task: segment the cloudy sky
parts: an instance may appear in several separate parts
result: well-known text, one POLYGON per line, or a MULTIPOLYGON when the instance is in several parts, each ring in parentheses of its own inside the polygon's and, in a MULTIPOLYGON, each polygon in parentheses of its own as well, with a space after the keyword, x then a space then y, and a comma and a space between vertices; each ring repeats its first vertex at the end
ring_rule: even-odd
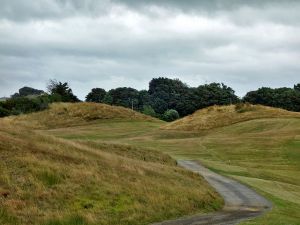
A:
POLYGON ((68 81, 74 93, 82 99, 92 87, 100 87, 109 89, 127 85, 138 89, 147 89, 149 80, 154 77, 164 76, 172 78, 178 78, 192 86, 213 82, 222 82, 234 88, 239 96, 243 96, 247 91, 263 86, 277 87, 290 86, 300 81, 300 1, 294 0, 225 0, 77 0, 0 0, 0 96, 8 96, 23 86, 30 86, 44 90, 48 80, 54 78, 60 81, 68 81))

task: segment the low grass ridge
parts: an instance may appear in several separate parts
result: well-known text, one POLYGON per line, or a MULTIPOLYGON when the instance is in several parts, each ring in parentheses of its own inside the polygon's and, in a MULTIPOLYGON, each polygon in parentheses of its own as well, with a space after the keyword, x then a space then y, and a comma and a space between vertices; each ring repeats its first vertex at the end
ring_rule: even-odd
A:
POLYGON ((173 122, 162 127, 163 129, 172 130, 197 131, 204 130, 208 130, 213 128, 226 126, 237 123, 250 120, 264 118, 300 118, 300 113, 296 112, 292 112, 285 110, 277 108, 269 107, 260 105, 242 104, 236 104, 238 105, 220 106, 213 106, 203 109, 197 111, 191 115, 183 118, 179 120, 173 122))
POLYGON ((86 102, 79 103, 54 103, 49 106, 49 109, 42 111, 34 113, 17 116, 12 116, 4 119, 14 123, 31 128, 42 129, 49 128, 66 127, 80 125, 88 123, 92 123, 96 120, 117 119, 139 120, 144 121, 153 121, 157 119, 140 113, 127 108, 116 106, 112 106, 105 104, 86 102))
MULTIPOLYGON (((50 110, 18 117, 4 118, 0 120, 0 224, 7 225, 71 225, 75 224, 94 225, 127 224, 136 225, 149 223, 196 213, 215 210, 221 207, 223 203, 219 195, 199 176, 177 167, 175 161, 165 154, 139 146, 132 146, 128 144, 114 143, 76 139, 65 139, 53 136, 58 131, 37 130, 32 128, 43 128, 67 126, 69 130, 78 130, 73 125, 83 125, 90 130, 89 118, 87 109, 77 109, 84 106, 96 107, 104 110, 106 106, 81 103, 82 104, 54 104, 50 110), (70 124, 64 121, 70 117, 70 124), (57 120, 54 113, 58 113, 57 120), (34 125, 29 124, 36 121, 34 125)), ((129 124, 140 124, 145 123, 144 130, 153 121, 153 128, 162 123, 156 120, 130 111, 126 117, 124 108, 111 109, 119 118, 123 118, 129 124)), ((111 112, 101 116, 99 110, 95 110, 96 117, 91 117, 96 120, 112 118, 111 112)), ((121 120, 111 120, 118 124, 121 120)), ((96 124, 101 127, 103 123, 96 124)))

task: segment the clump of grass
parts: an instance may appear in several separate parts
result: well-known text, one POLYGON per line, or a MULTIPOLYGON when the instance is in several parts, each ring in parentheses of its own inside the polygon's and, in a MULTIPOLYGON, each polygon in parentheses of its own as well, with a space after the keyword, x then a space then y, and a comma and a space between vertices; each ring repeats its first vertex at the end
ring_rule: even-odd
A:
POLYGON ((18 219, 14 216, 7 212, 8 211, 0 206, 0 224, 3 225, 18 225, 19 223, 18 219))
POLYGON ((237 103, 235 106, 235 108, 236 112, 241 113, 243 113, 253 111, 256 109, 254 106, 248 103, 237 103))
POLYGON ((92 224, 88 222, 83 216, 76 214, 74 215, 68 216, 67 218, 61 219, 51 219, 45 222, 43 225, 88 225, 92 224))
POLYGON ((48 170, 43 170, 37 173, 37 177, 42 183, 48 187, 51 187, 58 184, 62 181, 62 175, 61 177, 58 173, 48 170))

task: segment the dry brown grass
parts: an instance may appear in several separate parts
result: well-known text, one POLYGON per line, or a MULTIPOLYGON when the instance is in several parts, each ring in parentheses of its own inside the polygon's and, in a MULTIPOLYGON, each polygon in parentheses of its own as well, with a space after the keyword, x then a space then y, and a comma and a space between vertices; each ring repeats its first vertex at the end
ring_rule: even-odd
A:
POLYGON ((120 107, 81 103, 79 104, 55 104, 47 111, 16 117, 12 117, 0 120, 0 225, 62 225, 101 224, 106 225, 119 224, 144 224, 193 213, 210 211, 221 207, 222 200, 201 177, 177 167, 175 161, 168 156, 164 154, 139 147, 133 147, 126 145, 61 139, 32 128, 34 127, 41 128, 77 125, 83 123, 88 126, 87 121, 91 119, 100 119, 116 117, 134 121, 146 119, 151 121, 153 119, 120 107))
POLYGON ((197 111, 193 114, 189 116, 183 118, 172 123, 166 125, 162 127, 163 129, 172 130, 197 131, 202 130, 206 130, 218 127, 221 127, 241 122, 255 119, 266 118, 300 118, 300 113, 287 111, 282 109, 269 107, 260 105, 240 104, 239 105, 221 106, 213 106, 197 111))
POLYGON ((119 118, 122 119, 137 120, 148 121, 152 121, 156 120, 155 118, 148 116, 126 108, 122 107, 112 106, 104 104, 94 103, 88 103, 85 102, 81 103, 57 103, 51 104, 49 109, 35 113, 28 114, 19 116, 13 116, 4 119, 11 123, 15 123, 19 124, 23 126, 34 128, 48 128, 67 127, 84 124, 88 122, 92 122, 96 120, 115 119, 119 118))

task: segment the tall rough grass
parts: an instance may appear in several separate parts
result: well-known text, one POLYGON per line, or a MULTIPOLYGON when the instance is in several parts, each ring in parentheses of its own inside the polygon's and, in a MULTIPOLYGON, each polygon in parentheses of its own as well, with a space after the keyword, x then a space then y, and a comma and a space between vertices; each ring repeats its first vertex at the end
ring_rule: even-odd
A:
POLYGON ((201 177, 177 167, 176 162, 167 155, 142 147, 132 147, 128 145, 72 140, 68 140, 56 137, 38 129, 43 128, 69 126, 69 129, 78 130, 72 126, 84 123, 88 127, 90 123, 89 118, 95 118, 104 120, 115 116, 131 122, 144 120, 153 121, 150 118, 123 108, 114 108, 109 106, 82 103, 78 104, 60 104, 54 105, 47 111, 16 117, 11 117, 0 120, 0 225, 55 225, 71 225, 75 224, 94 225, 129 224, 134 225, 145 224, 190 214, 215 210, 222 206, 222 200, 201 177))

